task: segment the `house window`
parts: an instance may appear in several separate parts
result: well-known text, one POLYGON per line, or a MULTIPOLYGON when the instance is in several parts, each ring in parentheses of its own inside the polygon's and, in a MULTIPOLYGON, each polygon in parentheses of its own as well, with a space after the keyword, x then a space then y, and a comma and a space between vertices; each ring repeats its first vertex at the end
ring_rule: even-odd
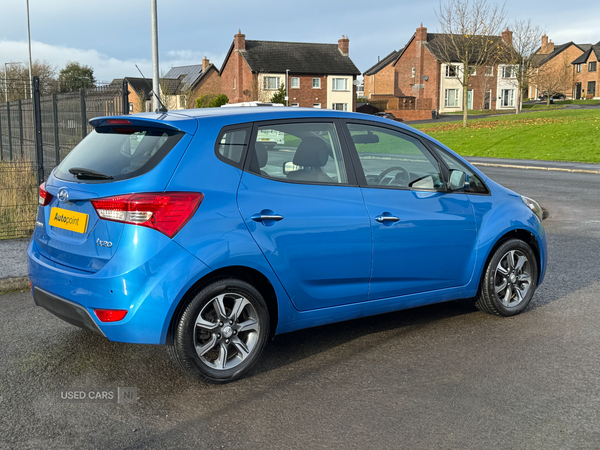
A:
POLYGON ((299 107, 299 103, 291 103, 291 107, 299 107))
POLYGON ((264 78, 264 89, 269 90, 275 90, 279 89, 280 83, 280 78, 278 77, 266 76, 264 78))
POLYGON ((588 95, 590 95, 595 96, 596 92, 596 82, 594 81, 589 81, 588 84, 587 91, 588 95))
POLYGON ((347 103, 333 103, 332 105, 332 109, 334 110, 343 111, 347 111, 347 103))
POLYGON ((233 89, 236 89, 236 78, 234 78, 233 81, 233 89))
POLYGON ((493 66, 486 66, 485 69, 485 76, 493 76, 493 66))
POLYGON ((300 88, 300 78, 298 77, 292 77, 290 83, 291 88, 300 88))
POLYGON ((458 89, 446 89, 445 92, 445 107, 458 107, 459 105, 458 101, 459 97, 458 89))
POLYGON ((313 103, 313 108, 320 109, 321 109, 321 103, 313 103))
POLYGON ((501 92, 501 106, 506 107, 514 107, 514 89, 503 89, 501 92))
POLYGON ((129 112, 132 113, 133 113, 134 107, 133 103, 130 102, 129 105, 129 112))
POLYGON ((581 64, 577 64, 576 67, 576 71, 577 73, 581 73, 581 64))
POLYGON ((411 73, 411 77, 414 78, 416 74, 416 68, 414 67, 412 67, 411 73))
POLYGON ((593 61, 595 62, 589 62, 589 69, 588 67, 589 72, 596 72, 597 62, 593 61))
POLYGON ((446 77, 456 77, 457 75, 456 66, 452 65, 446 65, 445 72, 446 70, 446 77))
POLYGON ((477 67, 475 66, 469 66, 469 70, 470 76, 474 76, 476 75, 477 67))
POLYGON ((332 90, 337 91, 343 91, 348 90, 348 79, 344 78, 333 78, 332 81, 332 90))
POLYGON ((315 89, 320 89, 321 87, 321 79, 319 78, 313 78, 312 81, 312 88, 315 89))
POLYGON ((516 74, 513 66, 504 66, 502 69, 502 78, 515 78, 516 76, 516 74))
POLYGON ((152 102, 151 100, 147 100, 146 103, 146 108, 144 112, 151 112, 152 110, 152 102))

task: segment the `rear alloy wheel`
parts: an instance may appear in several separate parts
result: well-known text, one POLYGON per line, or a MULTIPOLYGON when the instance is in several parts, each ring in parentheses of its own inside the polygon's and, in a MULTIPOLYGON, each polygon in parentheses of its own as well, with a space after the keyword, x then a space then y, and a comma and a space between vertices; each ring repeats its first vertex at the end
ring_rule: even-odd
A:
POLYGON ((224 279, 207 286, 193 298, 185 309, 170 336, 168 348, 173 359, 186 372, 196 378, 217 383, 232 381, 242 376, 255 363, 265 346, 269 330, 269 316, 267 307, 261 295, 252 285, 238 279, 224 279))
POLYGON ((527 307, 536 289, 538 273, 536 258, 528 244, 518 239, 513 239, 506 242, 499 247, 487 265, 475 304, 477 308, 490 314, 505 316, 511 316, 519 313, 527 307))

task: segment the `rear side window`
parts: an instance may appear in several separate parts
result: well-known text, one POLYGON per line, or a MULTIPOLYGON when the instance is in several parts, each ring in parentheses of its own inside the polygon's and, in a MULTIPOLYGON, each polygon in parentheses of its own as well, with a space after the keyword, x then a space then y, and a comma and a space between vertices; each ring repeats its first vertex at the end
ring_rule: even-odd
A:
POLYGON ((174 130, 134 127, 98 127, 73 149, 56 169, 55 174, 57 178, 70 181, 75 179, 95 181, 122 180, 135 177, 147 172, 156 166, 180 140, 184 133, 174 130))

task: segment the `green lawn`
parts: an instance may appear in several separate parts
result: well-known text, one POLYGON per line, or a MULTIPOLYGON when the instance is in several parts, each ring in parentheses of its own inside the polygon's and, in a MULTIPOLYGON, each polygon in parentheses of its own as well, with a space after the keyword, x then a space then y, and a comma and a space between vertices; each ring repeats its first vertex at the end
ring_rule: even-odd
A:
POLYGON ((558 110, 469 120, 468 128, 464 129, 461 122, 447 122, 416 125, 415 127, 425 132, 464 156, 473 156, 518 159, 528 159, 600 163, 600 110, 583 109, 579 110, 558 110))

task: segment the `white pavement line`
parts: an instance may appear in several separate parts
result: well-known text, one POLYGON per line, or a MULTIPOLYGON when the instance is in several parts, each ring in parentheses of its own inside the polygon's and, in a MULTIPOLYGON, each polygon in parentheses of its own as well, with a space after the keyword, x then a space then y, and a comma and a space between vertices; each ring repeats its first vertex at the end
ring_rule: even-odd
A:
POLYGON ((577 173, 600 174, 600 170, 576 169, 562 168, 558 168, 535 166, 528 166, 518 165, 504 164, 490 163, 472 162, 473 165, 487 166, 494 167, 510 168, 525 169, 530 169, 551 171, 555 171, 577 173))

